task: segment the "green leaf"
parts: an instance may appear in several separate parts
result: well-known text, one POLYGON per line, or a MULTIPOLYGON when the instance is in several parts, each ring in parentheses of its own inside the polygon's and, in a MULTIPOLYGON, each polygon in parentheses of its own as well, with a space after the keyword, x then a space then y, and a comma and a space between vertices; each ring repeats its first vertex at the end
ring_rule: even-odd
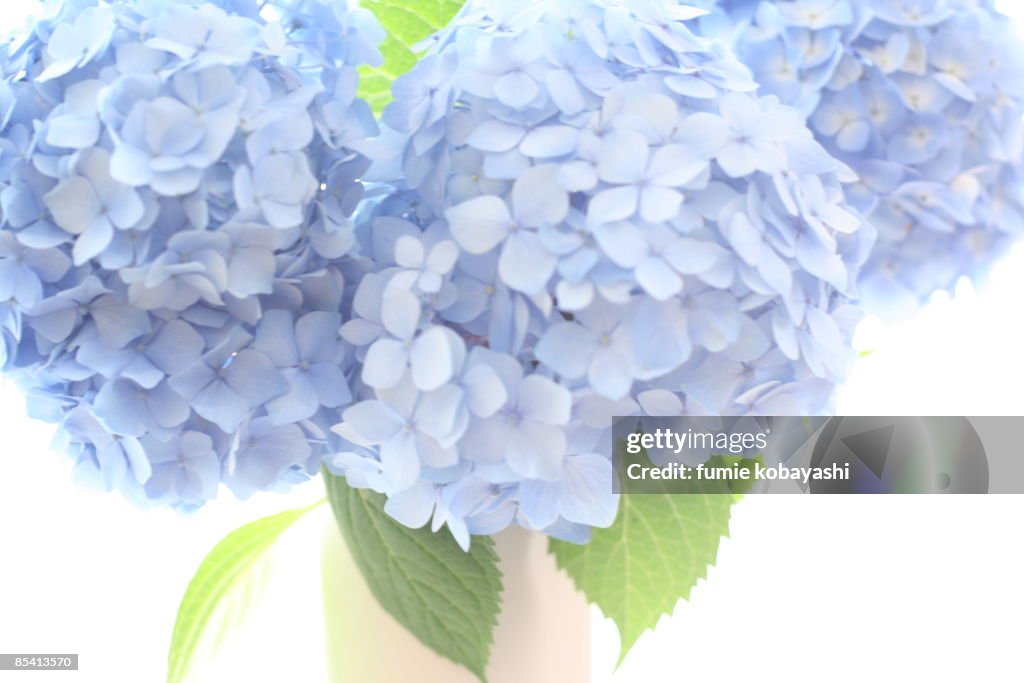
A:
POLYGON ((369 490, 350 488, 343 478, 325 472, 324 476, 330 502, 340 529, 359 569, 380 605, 422 642, 439 654, 465 667, 483 681, 501 601, 502 583, 492 539, 475 536, 469 552, 464 552, 447 532, 433 533, 428 528, 410 529, 393 520, 384 510, 384 496, 369 490))
POLYGON ((594 529, 591 541, 585 545, 577 545, 552 539, 549 546, 559 566, 565 570, 590 602, 598 605, 604 614, 616 623, 621 637, 619 664, 645 630, 654 628, 662 614, 671 614, 680 599, 687 599, 693 586, 706 575, 707 568, 715 562, 721 537, 728 535, 730 508, 736 496, 730 493, 651 494, 623 494, 618 519, 609 529, 594 529))
POLYGON ((167 683, 178 683, 184 680, 204 638, 215 621, 214 617, 226 603, 229 597, 239 591, 247 592, 251 587, 252 570, 278 538, 307 512, 320 505, 322 501, 313 505, 280 513, 251 522, 230 533, 216 545, 204 559, 190 582, 180 603, 169 649, 167 683))
POLYGON ((361 67, 359 93, 367 101, 378 115, 391 98, 390 86, 395 78, 411 70, 418 60, 418 56, 412 51, 413 46, 447 25, 463 5, 462 0, 361 0, 360 6, 373 12, 387 34, 380 48, 385 61, 379 68, 361 67))

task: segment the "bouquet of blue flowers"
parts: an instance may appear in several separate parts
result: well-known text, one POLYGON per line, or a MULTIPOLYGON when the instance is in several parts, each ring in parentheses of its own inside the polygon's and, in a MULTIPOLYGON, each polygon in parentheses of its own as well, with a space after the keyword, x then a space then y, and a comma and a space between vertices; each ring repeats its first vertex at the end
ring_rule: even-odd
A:
MULTIPOLYGON (((223 484, 238 497, 287 489, 322 472, 341 529, 380 603, 427 645, 483 676, 501 586, 490 537, 512 525, 548 535, 560 566, 622 629, 625 650, 703 576, 727 527, 732 495, 708 496, 699 509, 680 510, 672 496, 648 496, 627 508, 614 493, 610 429, 613 416, 827 414, 849 366, 862 297, 873 311, 905 310, 964 274, 976 275, 1020 231, 1024 80, 1010 25, 986 3, 807 0, 787 2, 616 0, 365 1, 360 9, 340 0, 56 0, 0 48, 0 363, 28 394, 31 415, 53 422, 79 477, 142 504, 193 510, 216 498, 223 484), (609 591, 602 576, 652 555, 687 571, 609 591), (685 546, 624 538, 627 524, 689 539, 685 546), (445 579, 425 587, 401 567, 414 556, 445 579), (473 651, 444 637, 466 623, 485 636, 473 651), (995 39, 963 46, 964 35, 979 30, 995 39)), ((299 514, 249 529, 272 539, 299 514)), ((176 640, 171 677, 183 672, 189 648, 176 640)))
POLYGON ((345 276, 339 259, 353 243, 352 212, 362 190, 355 180, 368 163, 357 148, 378 130, 370 107, 356 97, 356 64, 379 61, 380 29, 370 14, 317 3, 296 3, 271 23, 246 6, 150 2, 64 2, 5 47, 2 259, 4 367, 30 393, 30 414, 57 422, 80 475, 140 499, 193 508, 216 496, 221 481, 241 497, 303 480, 318 469, 333 409, 350 401, 340 328, 345 276))
POLYGON ((1024 180, 1019 173, 1024 146, 1024 54, 1013 24, 987 0, 876 0, 868 3, 845 0, 794 0, 783 2, 723 0, 720 4, 728 18, 717 27, 735 46, 765 91, 800 109, 828 151, 851 166, 860 178, 847 192, 848 199, 878 231, 878 242, 861 275, 862 304, 873 313, 899 318, 915 312, 936 290, 951 290, 962 276, 981 281, 993 262, 1019 237, 1024 216, 1024 180))
POLYGON ((386 175, 400 179, 369 215, 363 239, 375 269, 360 282, 342 335, 362 362, 354 404, 344 409, 338 433, 357 447, 330 459, 331 466, 388 495, 387 510, 412 525, 447 525, 465 547, 471 534, 490 534, 513 522, 581 543, 616 517, 605 431, 613 415, 645 414, 826 413, 835 383, 845 375, 856 312, 849 302, 873 234, 844 202, 843 183, 854 177, 814 140, 798 111, 757 95, 747 70, 683 23, 699 12, 687 7, 629 7, 575 1, 532 6, 472 4, 409 73, 398 78, 382 119, 401 143, 386 175), (623 32, 636 21, 641 32, 623 32))

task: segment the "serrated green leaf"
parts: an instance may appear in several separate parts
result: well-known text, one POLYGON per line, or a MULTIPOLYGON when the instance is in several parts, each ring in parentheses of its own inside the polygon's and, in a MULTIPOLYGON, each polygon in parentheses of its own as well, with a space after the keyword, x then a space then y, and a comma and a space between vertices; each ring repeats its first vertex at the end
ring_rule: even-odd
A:
POLYGON ((591 603, 598 605, 604 614, 616 623, 621 637, 619 664, 646 629, 653 629, 663 614, 671 614, 679 600, 688 598, 693 585, 706 576, 707 568, 714 563, 721 538, 728 535, 730 510, 736 494, 728 493, 656 494, 623 494, 618 519, 609 529, 595 529, 591 541, 585 546, 554 540, 549 545, 559 566, 565 570, 591 603))
POLYGON ((227 598, 236 590, 247 591, 245 581, 254 567, 281 535, 306 513, 322 503, 322 501, 310 506, 287 511, 251 522, 228 534, 207 554, 190 582, 180 603, 168 654, 167 683, 179 683, 185 679, 201 642, 214 621, 214 616, 227 598))
POLYGON ((428 528, 410 529, 393 520, 384 510, 384 496, 369 490, 350 488, 343 478, 325 472, 324 476, 330 502, 339 526, 357 566, 380 605, 422 642, 439 654, 464 666, 483 681, 501 601, 501 574, 492 539, 485 537, 474 537, 470 552, 464 552, 448 533, 433 533, 428 528))
POLYGON ((361 0, 360 6, 372 11, 388 35, 380 47, 385 62, 379 68, 361 67, 359 93, 378 115, 391 98, 390 86, 395 78, 411 70, 418 60, 417 54, 413 52, 412 47, 448 24, 462 6, 462 0, 361 0))

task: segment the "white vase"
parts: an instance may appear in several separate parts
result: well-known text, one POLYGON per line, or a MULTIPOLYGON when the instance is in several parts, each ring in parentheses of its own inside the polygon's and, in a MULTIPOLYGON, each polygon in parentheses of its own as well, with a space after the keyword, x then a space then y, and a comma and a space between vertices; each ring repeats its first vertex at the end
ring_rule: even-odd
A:
MULTIPOLYGON (((494 537, 503 577, 504 592, 487 674, 489 683, 587 683, 590 679, 590 614, 587 604, 547 552, 547 538, 515 527, 494 537)), ((322 559, 328 658, 333 683, 478 683, 474 675, 428 649, 379 606, 354 563, 339 532, 331 525, 325 533, 322 559)))

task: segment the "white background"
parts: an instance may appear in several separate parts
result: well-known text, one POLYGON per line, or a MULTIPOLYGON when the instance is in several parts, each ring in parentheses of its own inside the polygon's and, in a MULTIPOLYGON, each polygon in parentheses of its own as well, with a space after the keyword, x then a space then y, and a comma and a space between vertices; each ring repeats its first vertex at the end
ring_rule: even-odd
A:
MULTIPOLYGON (((723 542, 718 562, 691 597, 640 642, 617 673, 612 672, 619 643, 613 625, 594 614, 594 683, 766 680, 813 681, 882 680, 1021 681, 1019 648, 1024 634, 1024 496, 954 497, 764 497, 748 497, 736 507, 730 538, 723 542)), ((200 559, 225 533, 252 519, 322 497, 316 481, 288 496, 262 495, 242 504, 226 497, 189 518, 164 510, 142 512, 115 496, 88 492, 72 484, 67 460, 47 447, 53 428, 25 418, 22 399, 12 386, 2 386, 0 398, 0 652, 80 652, 80 672, 0 673, 0 681, 159 682, 178 600, 200 559)), ((1024 414, 1024 249, 1018 249, 994 273, 990 284, 978 291, 965 284, 954 299, 941 295, 918 317, 893 327, 868 319, 858 333, 857 347, 875 352, 860 361, 840 397, 840 414, 1024 414)), ((229 639, 217 669, 209 669, 204 681, 325 681, 325 642, 321 619, 319 545, 329 515, 320 508, 285 537, 275 553, 275 569, 259 612, 229 639)), ((4 0, 0 24, 11 25, 32 2, 4 0)))

